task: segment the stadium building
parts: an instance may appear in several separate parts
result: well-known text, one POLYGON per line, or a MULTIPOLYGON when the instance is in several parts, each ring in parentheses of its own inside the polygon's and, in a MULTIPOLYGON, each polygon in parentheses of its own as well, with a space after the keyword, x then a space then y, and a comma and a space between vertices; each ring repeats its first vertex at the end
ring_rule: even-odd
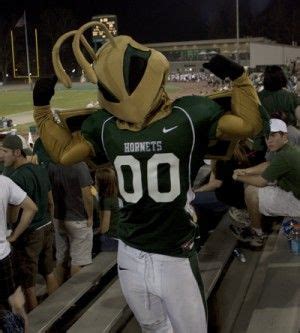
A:
POLYGON ((177 42, 168 42, 147 44, 147 46, 154 48, 163 53, 170 62, 171 66, 170 73, 200 72, 202 68, 202 64, 207 61, 215 54, 220 54, 235 59, 239 58, 241 64, 252 69, 274 64, 279 65, 286 65, 300 57, 300 47, 289 45, 279 44, 269 39, 262 37, 254 38, 240 38, 237 46, 237 39, 223 39, 177 42))

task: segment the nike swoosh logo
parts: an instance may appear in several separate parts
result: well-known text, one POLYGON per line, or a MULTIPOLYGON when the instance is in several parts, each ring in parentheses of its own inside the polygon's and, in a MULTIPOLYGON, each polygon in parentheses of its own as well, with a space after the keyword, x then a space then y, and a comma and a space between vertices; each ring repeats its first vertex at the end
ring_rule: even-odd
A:
POLYGON ((129 270, 120 266, 118 266, 118 267, 120 271, 123 270, 129 270))
POLYGON ((179 126, 175 126, 170 128, 165 128, 164 126, 163 130, 163 133, 167 133, 177 128, 179 126))

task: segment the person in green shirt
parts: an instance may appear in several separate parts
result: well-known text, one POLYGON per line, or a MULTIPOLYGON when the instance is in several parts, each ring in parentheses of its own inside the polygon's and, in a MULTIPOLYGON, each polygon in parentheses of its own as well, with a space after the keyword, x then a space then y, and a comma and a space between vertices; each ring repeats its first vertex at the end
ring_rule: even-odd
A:
MULTIPOLYGON (((22 277, 22 286, 24 289, 28 310, 31 310, 38 305, 35 290, 36 278, 38 271, 43 275, 46 281, 49 294, 55 291, 58 287, 56 278, 53 272, 54 268, 53 251, 53 241, 54 237, 53 228, 51 220, 53 215, 53 202, 49 179, 45 169, 37 165, 27 162, 24 143, 18 135, 9 135, 4 138, 2 147, 4 154, 4 166, 11 169, 9 176, 17 185, 23 189, 37 206, 38 210, 27 229, 13 244, 18 262, 19 273, 22 277)), ((17 223, 22 212, 16 211, 13 218, 17 223)))
POLYGON ((271 160, 250 168, 244 169, 236 169, 233 175, 233 179, 240 181, 248 185, 245 190, 245 200, 250 215, 252 228, 248 234, 245 230, 239 234, 244 240, 254 242, 263 245, 263 235, 261 225, 262 215, 269 216, 277 216, 300 217, 300 148, 289 144, 288 137, 288 131, 286 123, 279 119, 270 119, 270 134, 266 139, 268 150, 275 153, 271 160), (245 237, 247 233, 249 238, 245 237))
POLYGON ((267 111, 270 117, 279 118, 286 122, 288 130, 288 134, 290 143, 300 145, 300 130, 296 127, 297 121, 295 113, 297 106, 300 105, 300 97, 294 93, 286 89, 287 83, 287 79, 281 67, 276 65, 267 66, 264 73, 264 90, 258 93, 258 95, 263 106, 267 111))
POLYGON ((116 241, 111 238, 118 239, 118 225, 120 217, 119 210, 118 192, 117 185, 117 179, 115 171, 112 167, 102 167, 97 170, 95 176, 95 181, 96 187, 98 194, 98 204, 100 225, 96 231, 96 234, 101 234, 101 243, 102 241, 101 249, 112 249, 117 250, 117 245, 116 241))

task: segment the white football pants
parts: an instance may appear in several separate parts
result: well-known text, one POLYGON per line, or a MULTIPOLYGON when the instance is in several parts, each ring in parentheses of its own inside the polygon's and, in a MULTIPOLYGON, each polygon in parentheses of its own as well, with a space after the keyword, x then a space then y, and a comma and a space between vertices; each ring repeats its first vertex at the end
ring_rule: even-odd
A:
POLYGON ((129 306, 133 312, 142 329, 143 332, 169 333, 173 332, 178 333, 207 333, 206 311, 203 302, 203 287, 197 263, 197 257, 190 259, 149 253, 138 250, 126 245, 121 241, 119 241, 118 254, 118 269, 119 277, 123 293, 129 306))

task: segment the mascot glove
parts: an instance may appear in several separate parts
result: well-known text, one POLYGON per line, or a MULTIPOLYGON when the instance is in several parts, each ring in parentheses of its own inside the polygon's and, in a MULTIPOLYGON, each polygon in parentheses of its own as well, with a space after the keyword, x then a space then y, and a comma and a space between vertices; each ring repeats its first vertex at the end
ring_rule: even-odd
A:
POLYGON ((210 61, 207 63, 203 63, 203 67, 209 70, 214 74, 223 80, 228 76, 231 80, 235 80, 243 74, 244 70, 243 66, 242 66, 237 63, 236 63, 221 55, 217 55, 213 57, 212 57, 210 61))
POLYGON ((57 82, 57 77, 55 76, 52 78, 44 78, 38 79, 34 87, 33 92, 33 102, 34 106, 40 106, 49 105, 51 99, 54 94, 55 93, 54 88, 57 82))

